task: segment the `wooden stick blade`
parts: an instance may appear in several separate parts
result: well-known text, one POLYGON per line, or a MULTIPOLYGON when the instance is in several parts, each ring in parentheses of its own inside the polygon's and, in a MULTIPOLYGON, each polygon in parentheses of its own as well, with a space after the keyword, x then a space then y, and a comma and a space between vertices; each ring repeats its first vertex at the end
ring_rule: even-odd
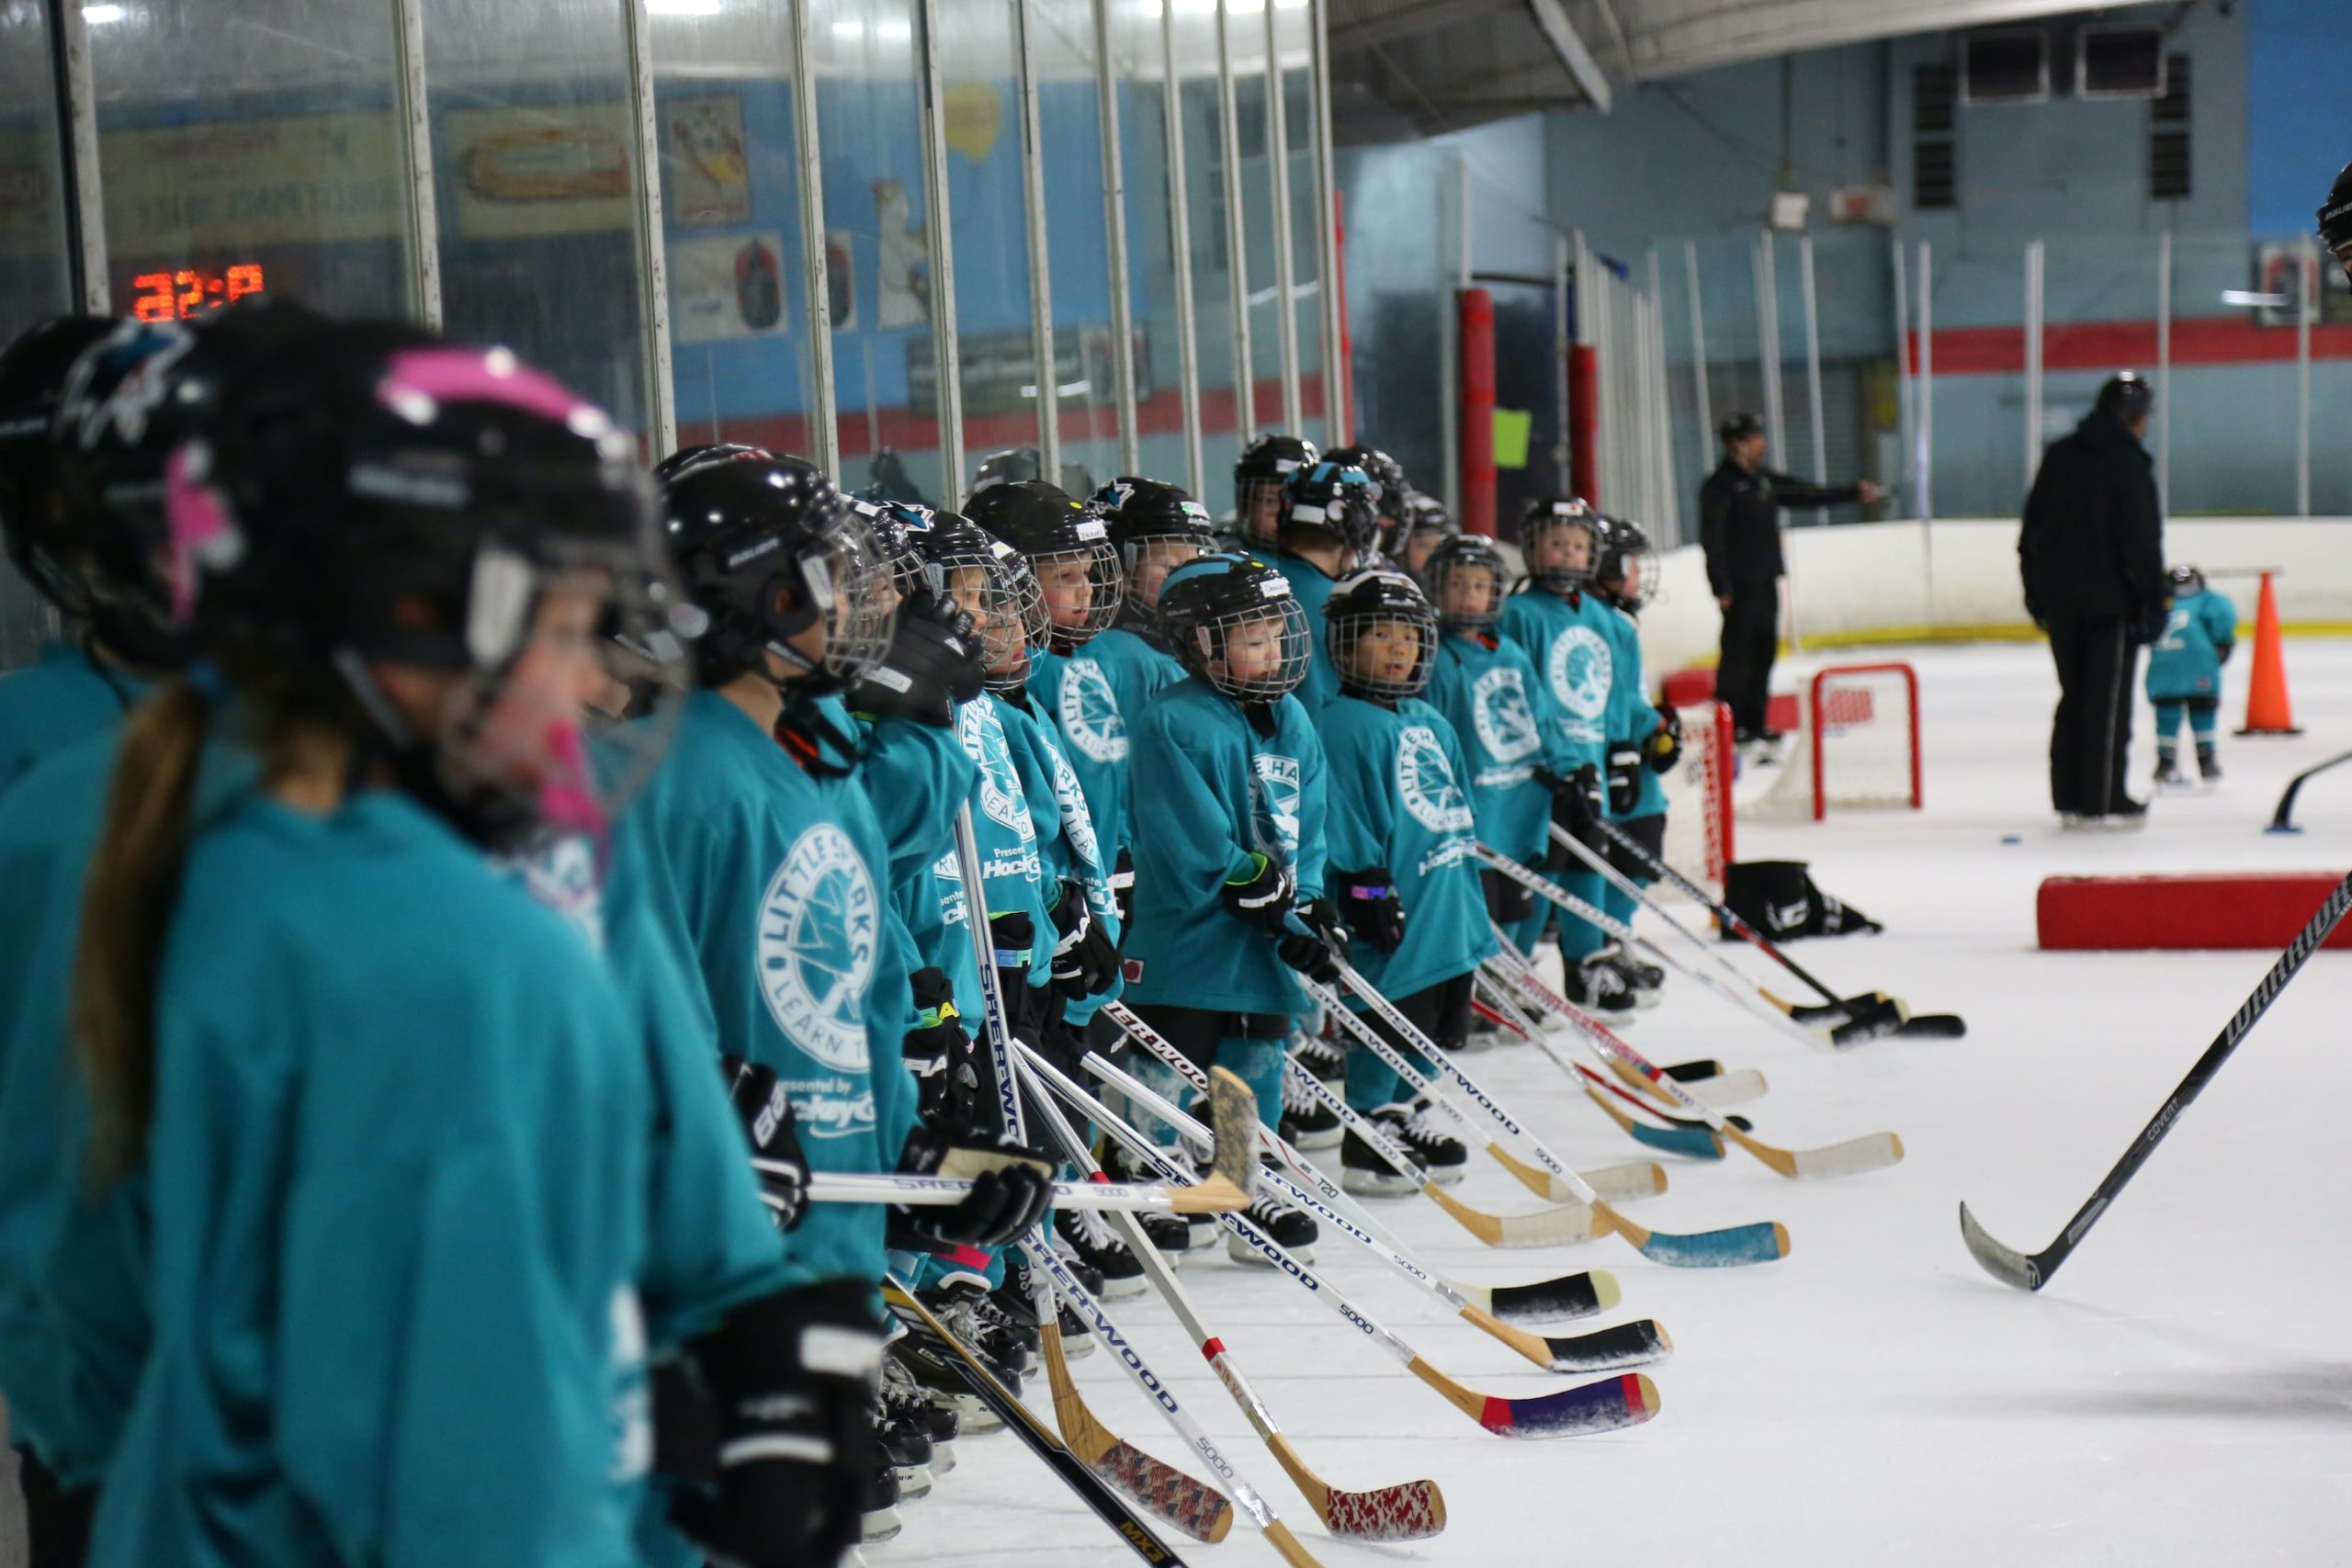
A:
POLYGON ((1250 1193, 1231 1181, 1220 1168, 1192 1187, 1172 1187, 1168 1190, 1171 1212, 1180 1214, 1208 1214, 1238 1213, 1247 1208, 1250 1201, 1250 1193))
POLYGON ((1713 1109, 1723 1109, 1752 1101, 1764 1096, 1770 1088, 1765 1077, 1755 1069, 1741 1069, 1694 1080, 1679 1080, 1693 1099, 1713 1109))
POLYGON ((1792 1150, 1798 1177, 1823 1178, 1856 1175, 1886 1168, 1901 1162, 1905 1152, 1898 1134, 1889 1132, 1866 1135, 1821 1148, 1792 1150))
POLYGON ((1580 1178, 1602 1198, 1613 1201, 1638 1200, 1663 1194, 1668 1187, 1667 1171, 1655 1162, 1635 1162, 1580 1171, 1580 1178))
POLYGON ((1256 1128, 1260 1125, 1260 1115, 1253 1093, 1238 1077, 1222 1066, 1211 1068, 1209 1091, 1212 1125, 1216 1140, 1214 1170, 1244 1195, 1243 1207, 1254 1188, 1257 1167, 1254 1156, 1256 1128))

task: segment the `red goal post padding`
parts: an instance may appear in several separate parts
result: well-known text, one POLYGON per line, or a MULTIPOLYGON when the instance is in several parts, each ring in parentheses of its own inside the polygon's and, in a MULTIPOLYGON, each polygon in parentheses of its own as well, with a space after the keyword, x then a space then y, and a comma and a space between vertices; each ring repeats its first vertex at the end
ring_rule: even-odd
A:
POLYGON ((1736 757, 1728 706, 1718 702, 1702 701, 1694 703, 1671 703, 1684 729, 1682 757, 1664 780, 1668 802, 1664 860, 1676 870, 1721 892, 1727 866, 1735 857, 1732 788, 1736 757))

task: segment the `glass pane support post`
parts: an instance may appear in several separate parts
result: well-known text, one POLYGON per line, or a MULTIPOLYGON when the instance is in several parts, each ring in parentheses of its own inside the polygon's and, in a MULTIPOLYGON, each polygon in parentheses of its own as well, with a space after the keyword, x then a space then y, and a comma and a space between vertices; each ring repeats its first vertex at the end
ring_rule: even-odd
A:
POLYGON ((1932 252, 1930 243, 1923 240, 1918 247, 1917 277, 1918 363, 1916 394, 1915 463, 1918 513, 1924 524, 1933 522, 1932 491, 1934 435, 1932 296, 1932 252))
POLYGON ((1230 0, 1219 0, 1216 10, 1219 107, 1223 169, 1226 195, 1227 244, 1233 344, 1232 375, 1236 428, 1240 445, 1246 446, 1257 433, 1245 227, 1238 129, 1238 113, 1232 49, 1230 0))
POLYGON ((1133 347, 1132 301, 1116 73, 1114 56, 1110 8, 1114 0, 1093 0, 1092 10, 1099 127, 1104 197, 1113 363, 1121 473, 1136 473, 1140 468, 1138 415, 1133 347))
POLYGON ((2312 324, 2317 279, 2314 252, 2309 234, 2300 237, 2295 249, 2297 299, 2297 453, 2296 474, 2297 516, 2310 516, 2311 511, 2312 324))
POLYGON ((1271 197, 1273 209, 1272 238, 1276 293, 1279 302, 1277 329, 1284 429, 1295 434, 1304 430, 1299 367, 1299 344, 1296 323, 1295 228, 1290 175, 1290 152, 1286 125, 1286 96, 1280 57, 1275 4, 1263 4, 1267 107, 1266 133, 1271 197))
POLYGON ((68 189, 64 213, 71 235, 74 291, 85 313, 113 315, 101 176, 96 102, 86 19, 77 0, 47 6, 59 96, 58 110, 64 123, 63 145, 68 189))
POLYGON ((922 133, 923 143, 927 255, 933 281, 931 291, 934 394, 940 437, 942 506, 953 511, 960 507, 966 466, 960 355, 956 299, 941 43, 941 12, 947 0, 919 0, 922 133))
MULTIPOLYGON (((426 83, 423 0, 395 0, 396 107, 399 118, 402 205, 409 273, 410 310, 417 322, 429 331, 439 332, 443 318, 438 210, 433 164, 426 83)), ((656 445, 654 457, 664 456, 669 448, 656 445)))
POLYGON ((2025 490, 2030 490, 2038 468, 2042 415, 2044 288, 2045 247, 2041 239, 2027 241, 2023 253, 2024 313, 2023 395, 2025 425, 2022 450, 2025 490))
POLYGON ((816 92, 813 6, 805 0, 792 6, 793 92, 794 127, 798 162, 801 231, 813 400, 809 429, 813 459, 821 469, 839 479, 840 452, 831 321, 831 300, 816 92))
POLYGON ((1023 153, 1023 185, 1031 291, 1033 354, 1039 428, 1039 473, 1048 482, 1058 483, 1061 468, 1058 422, 1058 380, 1050 284, 1050 268, 1043 175, 1043 148, 1038 115, 1038 91, 1035 41, 1035 0, 1015 0, 1019 109, 1023 153))
POLYGON ((1196 306, 1193 278, 1182 90, 1173 6, 1163 5, 1159 15, 1166 85, 1163 96, 1170 247, 1175 262, 1174 291, 1182 411, 1188 486, 1195 498, 1202 499, 1206 481, 1201 403, 1196 306))
MULTIPOLYGON (((646 433, 651 452, 658 457, 676 450, 679 438, 673 367, 661 182, 660 146, 646 0, 622 0, 632 123, 630 155, 638 179, 633 227, 639 256, 649 428, 646 433)), ((413 9, 422 0, 401 0, 401 10, 413 9)), ((402 17, 402 38, 406 38, 406 18, 402 17)))
POLYGON ((2156 403, 2157 446, 2156 467, 2160 502, 2169 504, 2170 383, 2174 231, 2168 227, 2160 233, 2157 258, 2157 366, 2156 403))
POLYGON ((1713 449, 1714 440, 1698 251, 1695 240, 1685 240, 1683 248, 1690 327, 1692 367, 1698 420, 1698 454, 1702 460, 1713 449))
MULTIPOLYGON (((1804 327, 1805 339, 1808 402, 1811 428, 1812 479, 1816 483, 1828 483, 1815 256, 1812 236, 1808 233, 1800 236, 1799 245, 1804 327)), ((1826 525, 1829 518, 1826 508, 1816 509, 1815 523, 1826 525)))
POLYGON ((1569 401, 1571 397, 1572 320, 1569 290, 1573 254, 1567 234, 1554 235, 1554 370, 1557 424, 1553 451, 1555 477, 1555 493, 1564 495, 1571 493, 1569 401))
POLYGON ((1758 233, 1754 251, 1754 263, 1760 368, 1766 409, 1767 434, 1771 455, 1777 461, 1787 462, 1774 235, 1768 229, 1758 233))
POLYGON ((1328 0, 1310 0, 1314 103, 1315 107, 1314 145, 1319 277, 1322 289, 1324 351, 1321 356, 1327 432, 1336 446, 1352 442, 1353 417, 1350 364, 1341 345, 1346 342, 1341 257, 1339 244, 1336 175, 1332 151, 1328 0))

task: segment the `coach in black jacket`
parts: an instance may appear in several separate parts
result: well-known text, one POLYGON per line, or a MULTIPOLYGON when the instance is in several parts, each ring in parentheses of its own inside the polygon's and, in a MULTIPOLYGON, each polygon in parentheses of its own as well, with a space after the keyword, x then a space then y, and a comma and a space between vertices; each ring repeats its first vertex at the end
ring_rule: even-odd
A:
POLYGON ((2018 545, 2025 604, 2033 620, 2047 631, 2061 685, 2050 748, 2052 804, 2067 824, 2132 825, 2144 818, 2145 804, 2130 798, 2123 782, 2133 706, 2132 682, 2139 644, 2151 640, 2163 629, 2166 591, 2161 512, 2150 457, 2141 443, 2154 399, 2147 382, 2128 371, 2109 379, 2076 430, 2047 449, 2026 504, 2018 545))
POLYGON ((1786 507, 1817 507, 1874 501, 1880 492, 1869 480, 1843 486, 1818 486, 1760 466, 1767 441, 1761 422, 1752 413, 1734 412, 1718 425, 1725 456, 1703 484, 1700 494, 1701 538, 1710 584, 1723 613, 1716 695, 1730 707, 1736 739, 1774 739, 1766 725, 1770 674, 1776 657, 1780 579, 1785 572, 1778 513, 1786 507))

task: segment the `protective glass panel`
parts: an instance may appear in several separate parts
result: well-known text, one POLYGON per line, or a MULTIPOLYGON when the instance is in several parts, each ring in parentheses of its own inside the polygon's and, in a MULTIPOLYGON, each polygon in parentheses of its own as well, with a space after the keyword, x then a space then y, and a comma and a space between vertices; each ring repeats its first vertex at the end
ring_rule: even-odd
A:
POLYGON ((1107 226, 1091 0, 1030 0, 1049 254, 1056 360, 1051 378, 1056 389, 1065 488, 1106 481, 1119 472, 1118 412, 1113 355, 1107 226))
MULTIPOLYGON (((0 199, 0 343, 73 305, 63 202, 63 179, 50 44, 44 12, 36 6, 0 6, 0 192, 9 193, 0 199)), ((0 562, 0 670, 29 662, 50 628, 45 604, 4 562, 0 562)))
POLYGON ((1182 258, 1175 250, 1171 199, 1172 164, 1168 135, 1169 84, 1164 36, 1157 10, 1117 5, 1113 11, 1113 51, 1123 167, 1130 310, 1136 341, 1135 364, 1140 468, 1143 475, 1191 488, 1195 484, 1186 446, 1182 394, 1182 355, 1177 290, 1182 258))

